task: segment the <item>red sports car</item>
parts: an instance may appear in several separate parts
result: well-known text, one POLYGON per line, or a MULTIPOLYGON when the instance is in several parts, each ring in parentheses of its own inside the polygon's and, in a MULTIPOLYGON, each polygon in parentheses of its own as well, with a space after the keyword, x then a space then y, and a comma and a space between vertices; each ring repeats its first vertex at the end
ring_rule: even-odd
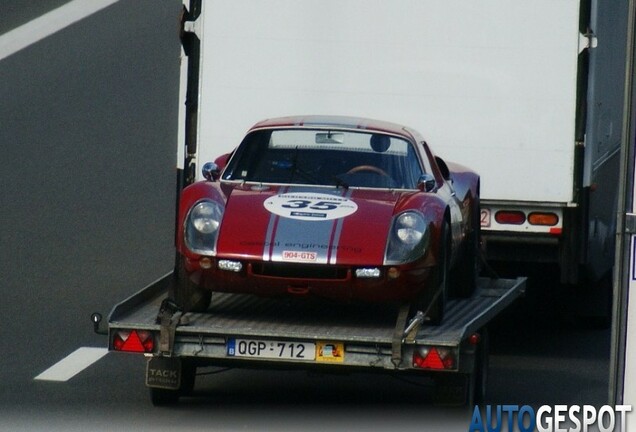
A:
POLYGON ((181 193, 177 233, 178 265, 175 272, 177 281, 170 294, 177 305, 188 312, 208 309, 213 291, 263 295, 318 296, 341 301, 384 302, 409 301, 415 309, 424 311, 433 322, 441 322, 445 300, 448 295, 469 296, 475 288, 476 258, 479 240, 479 176, 470 170, 435 157, 418 132, 403 126, 363 118, 306 116, 271 119, 253 125, 237 149, 202 167, 206 179, 186 187, 181 193))

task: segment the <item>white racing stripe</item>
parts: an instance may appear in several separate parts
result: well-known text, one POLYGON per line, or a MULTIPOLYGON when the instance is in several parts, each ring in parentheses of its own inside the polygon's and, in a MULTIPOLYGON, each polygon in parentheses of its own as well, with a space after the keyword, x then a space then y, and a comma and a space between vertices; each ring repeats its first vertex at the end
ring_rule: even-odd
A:
POLYGON ((74 0, 25 24, 0 36, 0 61, 38 41, 43 39, 84 18, 102 9, 115 3, 120 0, 74 0))
POLYGON ((109 351, 105 348, 101 348, 81 347, 57 363, 34 378, 35 380, 63 382, 67 381, 105 356, 109 351))

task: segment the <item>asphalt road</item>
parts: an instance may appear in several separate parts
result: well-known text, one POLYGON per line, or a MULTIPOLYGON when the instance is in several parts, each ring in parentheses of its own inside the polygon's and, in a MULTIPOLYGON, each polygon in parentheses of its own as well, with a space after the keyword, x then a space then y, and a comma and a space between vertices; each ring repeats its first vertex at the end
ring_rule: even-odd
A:
POLYGON ((0 19, 0 35, 6 32, 22 25, 46 13, 71 1, 72 0, 39 0, 37 1, 19 1, 3 2, 0 6, 0 15, 3 19, 0 19))
MULTIPOLYGON (((300 372, 266 371, 232 371, 201 377, 196 386, 197 397, 171 409, 152 408, 143 382, 144 360, 138 356, 110 354, 66 383, 35 381, 34 377, 80 347, 106 347, 106 338, 94 334, 88 318, 94 310, 106 314, 114 304, 171 270, 175 184, 179 42, 177 36, 179 0, 124 0, 0 61, 0 209, 0 348, 0 430, 296 430, 328 429, 337 430, 466 430, 470 418, 464 410, 431 406, 426 388, 380 375, 310 376, 300 372)), ((495 404, 604 404, 607 399, 609 332, 585 326, 572 315, 558 296, 532 294, 495 322, 491 330, 492 348, 488 402, 495 404)), ((50 0, 33 9, 0 5, 0 34, 64 2, 50 0)), ((533 285, 551 288, 557 284, 548 272, 533 285)))

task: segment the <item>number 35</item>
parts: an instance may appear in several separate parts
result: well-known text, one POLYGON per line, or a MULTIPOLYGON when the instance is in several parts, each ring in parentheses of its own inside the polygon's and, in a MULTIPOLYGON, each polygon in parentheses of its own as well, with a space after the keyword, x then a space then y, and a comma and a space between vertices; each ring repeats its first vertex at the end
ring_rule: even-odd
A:
POLYGON ((336 209, 339 205, 339 203, 324 201, 314 202, 306 200, 290 200, 286 202, 288 203, 282 205, 283 208, 294 209, 301 209, 308 208, 312 210, 327 211, 336 209))

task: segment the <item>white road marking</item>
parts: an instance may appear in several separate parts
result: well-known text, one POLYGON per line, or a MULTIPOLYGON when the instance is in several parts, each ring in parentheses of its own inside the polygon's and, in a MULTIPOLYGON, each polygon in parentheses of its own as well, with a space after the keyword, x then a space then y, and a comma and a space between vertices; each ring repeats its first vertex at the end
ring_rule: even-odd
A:
POLYGON ((74 0, 0 36, 0 61, 38 41, 43 39, 84 18, 102 9, 115 3, 120 0, 74 0))
POLYGON ((51 367, 34 378, 36 380, 64 382, 68 380, 93 364, 99 360, 109 352, 106 348, 101 348, 81 347, 51 367))

